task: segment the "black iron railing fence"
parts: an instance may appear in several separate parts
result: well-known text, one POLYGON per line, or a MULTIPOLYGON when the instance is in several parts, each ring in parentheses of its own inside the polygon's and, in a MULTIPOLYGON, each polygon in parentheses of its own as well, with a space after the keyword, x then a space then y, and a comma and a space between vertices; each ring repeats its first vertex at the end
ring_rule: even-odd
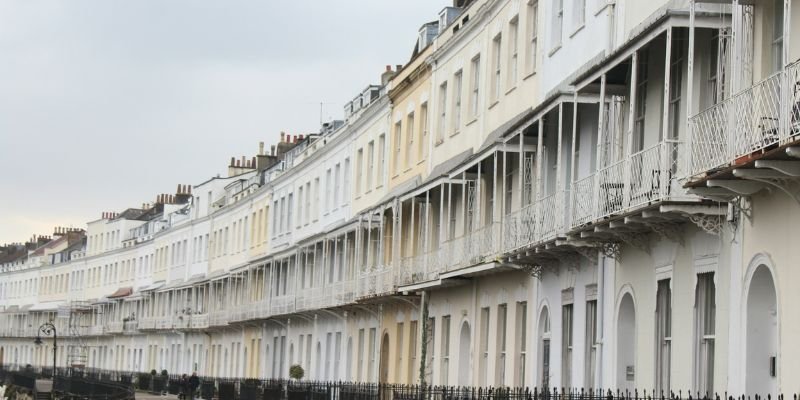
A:
POLYGON ((67 399, 110 400, 134 400, 135 392, 130 379, 126 379, 124 375, 108 373, 103 376, 80 370, 63 368, 56 369, 55 374, 52 368, 45 368, 29 366, 0 366, 0 383, 9 383, 20 389, 32 393, 36 391, 36 379, 52 379, 52 391, 58 394, 58 398, 67 399))
MULTIPOLYGON (((199 386, 193 391, 181 375, 172 374, 166 375, 127 371, 113 371, 88 368, 80 371, 59 368, 56 372, 56 391, 71 394, 76 398, 119 400, 133 399, 134 389, 159 394, 172 394, 188 400, 190 392, 198 399, 217 400, 773 400, 771 395, 732 396, 726 393, 708 395, 687 391, 676 391, 665 393, 643 390, 624 391, 604 389, 570 389, 514 387, 476 387, 430 386, 353 382, 302 381, 275 379, 227 378, 205 376, 199 376, 199 386)), ((32 388, 36 378, 52 376, 52 369, 13 366, 0 369, 0 381, 10 381, 19 387, 32 388)), ((778 395, 776 400, 800 400, 797 394, 790 396, 778 395)))

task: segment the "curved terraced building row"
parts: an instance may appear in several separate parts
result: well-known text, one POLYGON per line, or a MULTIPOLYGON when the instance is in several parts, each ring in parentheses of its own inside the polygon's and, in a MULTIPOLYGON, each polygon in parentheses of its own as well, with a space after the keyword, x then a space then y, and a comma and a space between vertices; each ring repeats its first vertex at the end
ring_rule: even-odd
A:
POLYGON ((793 342, 800 325, 789 309, 796 299, 792 225, 800 217, 795 177, 800 176, 797 117, 798 48, 792 23, 800 8, 795 1, 459 0, 421 27, 406 64, 387 68, 379 81, 359 92, 344 106, 344 120, 325 123, 317 133, 281 135, 281 141, 250 156, 230 158, 228 173, 157 197, 154 203, 105 213, 82 229, 56 229, 54 236, 3 247, 0 259, 0 364, 49 365, 51 348, 32 344, 41 323, 53 320, 64 343, 58 350, 58 364, 121 370, 187 372, 226 377, 288 378, 289 365, 301 364, 309 379, 481 386, 532 386, 672 390, 761 394, 799 391, 794 375, 800 347, 793 342))

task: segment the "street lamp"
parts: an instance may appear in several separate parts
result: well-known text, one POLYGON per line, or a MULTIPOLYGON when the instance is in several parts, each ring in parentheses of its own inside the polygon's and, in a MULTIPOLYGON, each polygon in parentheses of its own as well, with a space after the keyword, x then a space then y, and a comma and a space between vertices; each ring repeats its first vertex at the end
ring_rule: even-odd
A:
POLYGON ((42 344, 41 334, 44 334, 46 336, 53 336, 53 365, 52 376, 55 380, 56 369, 57 353, 57 334, 56 327, 50 322, 44 322, 40 327, 34 342, 37 346, 42 344))

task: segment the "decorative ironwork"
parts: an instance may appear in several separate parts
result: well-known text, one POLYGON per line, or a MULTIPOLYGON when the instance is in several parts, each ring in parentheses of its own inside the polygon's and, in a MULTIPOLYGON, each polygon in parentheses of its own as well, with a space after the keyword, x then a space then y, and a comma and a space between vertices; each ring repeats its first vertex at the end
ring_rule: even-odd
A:
POLYGON ((710 234, 719 235, 722 230, 723 225, 724 221, 722 216, 715 215, 697 214, 690 214, 688 217, 690 221, 701 229, 710 234))

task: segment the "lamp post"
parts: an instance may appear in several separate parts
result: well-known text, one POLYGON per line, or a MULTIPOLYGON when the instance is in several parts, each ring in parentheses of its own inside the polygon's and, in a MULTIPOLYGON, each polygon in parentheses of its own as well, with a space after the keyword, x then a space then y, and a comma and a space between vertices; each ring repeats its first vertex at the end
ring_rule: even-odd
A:
POLYGON ((40 327, 34 342, 37 346, 42 344, 41 334, 44 334, 46 336, 53 336, 53 366, 52 375, 53 379, 55 379, 57 360, 57 332, 56 328, 53 323, 49 322, 44 322, 40 327))

